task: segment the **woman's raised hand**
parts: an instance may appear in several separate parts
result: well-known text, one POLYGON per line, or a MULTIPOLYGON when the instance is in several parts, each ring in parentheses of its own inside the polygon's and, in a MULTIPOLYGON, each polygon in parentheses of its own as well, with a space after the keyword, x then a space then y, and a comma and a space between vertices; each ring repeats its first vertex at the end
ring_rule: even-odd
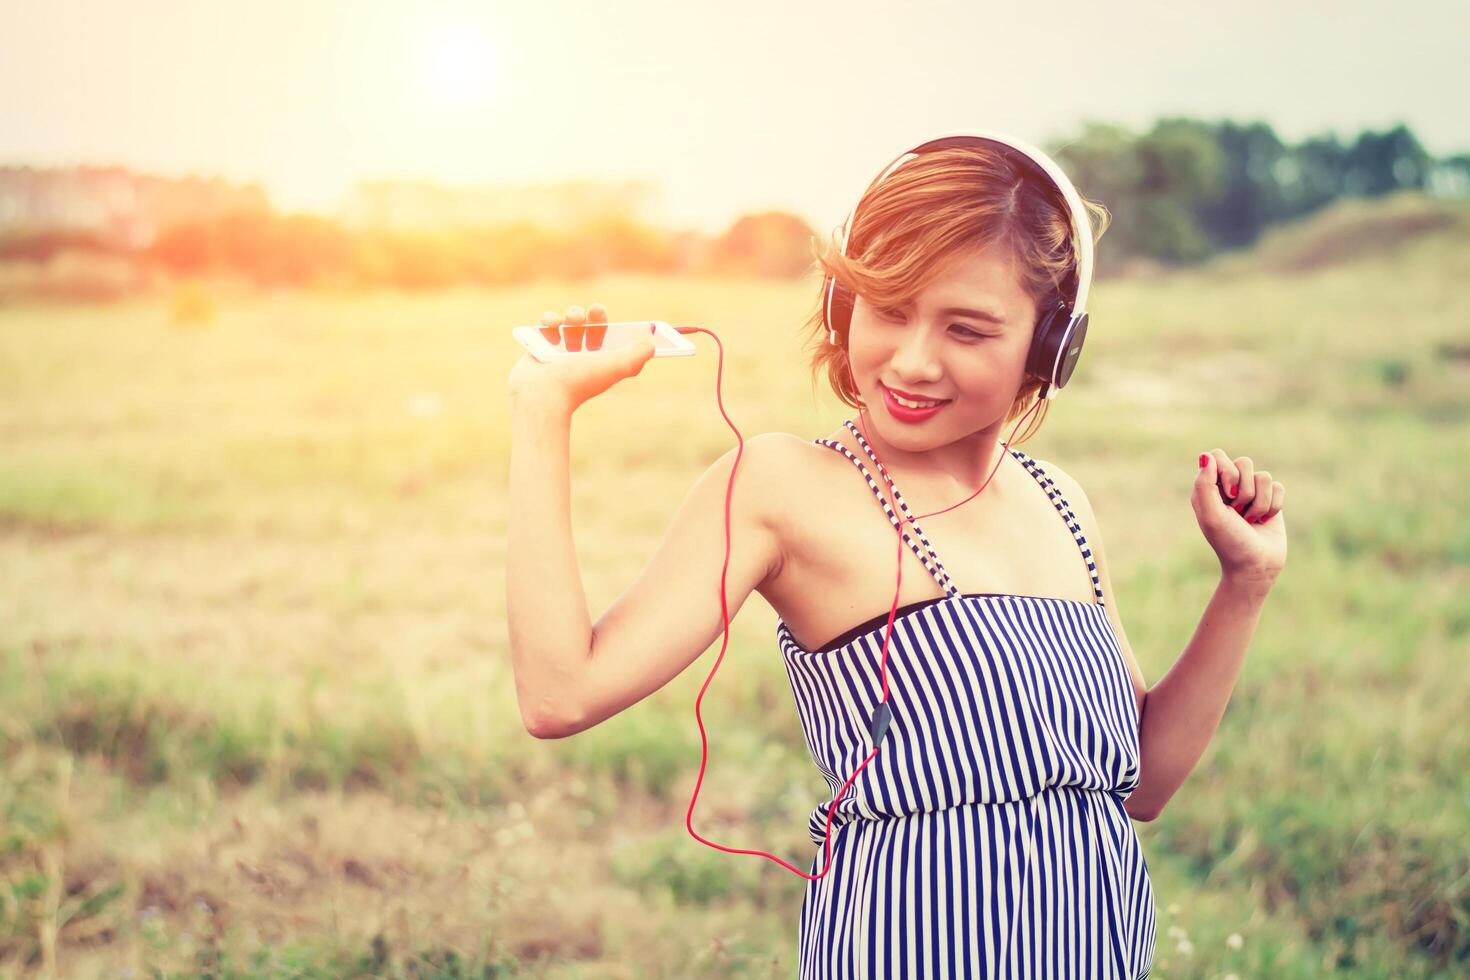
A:
POLYGON ((1220 561, 1222 575, 1265 588, 1271 588, 1284 566, 1287 553, 1284 508, 1285 486, 1264 469, 1258 469, 1250 456, 1230 457, 1224 450, 1216 448, 1199 456, 1198 469, 1191 500, 1200 528, 1220 561))
POLYGON ((600 347, 597 327, 608 323, 607 311, 601 303, 592 303, 585 312, 578 304, 568 307, 564 316, 553 311, 546 312, 541 319, 542 330, 555 332, 548 339, 566 339, 568 350, 582 350, 575 356, 559 358, 544 364, 526 352, 509 373, 508 386, 512 399, 539 399, 570 413, 583 403, 606 390, 618 381, 638 374, 655 352, 652 336, 640 337, 626 347, 602 351, 583 342, 592 336, 600 347))

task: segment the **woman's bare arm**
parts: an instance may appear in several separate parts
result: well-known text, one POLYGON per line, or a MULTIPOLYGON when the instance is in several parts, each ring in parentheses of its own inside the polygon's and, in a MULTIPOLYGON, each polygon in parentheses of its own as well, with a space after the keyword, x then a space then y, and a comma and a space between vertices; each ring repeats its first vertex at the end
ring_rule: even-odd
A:
MULTIPOLYGON (((724 495, 738 447, 730 450, 701 475, 673 517, 663 540, 638 579, 592 626, 576 556, 571 529, 569 455, 571 413, 553 403, 513 401, 509 516, 507 540, 507 610, 518 700, 526 729, 540 738, 567 737, 599 723, 661 688, 708 648, 722 630, 718 587, 724 552, 724 495)), ((781 568, 780 538, 771 518, 774 480, 790 474, 792 436, 770 432, 745 441, 731 503, 731 556, 726 585, 726 605, 732 620, 748 595, 781 568)))
POLYGON ((578 681, 590 646, 591 624, 571 531, 569 470, 571 410, 560 404, 512 392, 510 404, 511 435, 506 557, 507 620, 518 702, 525 728, 539 738, 555 731, 566 711, 565 695, 578 681))

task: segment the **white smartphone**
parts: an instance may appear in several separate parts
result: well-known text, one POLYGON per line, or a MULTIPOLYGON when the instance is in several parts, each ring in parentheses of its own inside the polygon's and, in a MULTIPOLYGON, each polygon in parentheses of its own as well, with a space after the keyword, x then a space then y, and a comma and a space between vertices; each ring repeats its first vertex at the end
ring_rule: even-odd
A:
POLYGON ((697 348, 671 325, 663 321, 639 320, 597 324, 546 326, 517 326, 512 329, 514 338, 537 360, 543 362, 596 350, 613 350, 631 345, 637 337, 651 335, 654 341, 656 357, 689 356, 697 353, 697 348))

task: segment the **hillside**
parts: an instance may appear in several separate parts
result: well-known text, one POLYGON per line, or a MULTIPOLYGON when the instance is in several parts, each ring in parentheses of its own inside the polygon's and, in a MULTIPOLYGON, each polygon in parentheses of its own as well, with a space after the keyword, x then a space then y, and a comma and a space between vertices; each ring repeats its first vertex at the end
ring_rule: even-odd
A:
POLYGON ((1387 256, 1419 243, 1433 241, 1448 249, 1470 247, 1470 200, 1435 198, 1416 192, 1403 192, 1377 199, 1346 198, 1301 220, 1273 228, 1251 248, 1227 253, 1207 263, 1205 269, 1227 276, 1258 273, 1302 274, 1387 256))

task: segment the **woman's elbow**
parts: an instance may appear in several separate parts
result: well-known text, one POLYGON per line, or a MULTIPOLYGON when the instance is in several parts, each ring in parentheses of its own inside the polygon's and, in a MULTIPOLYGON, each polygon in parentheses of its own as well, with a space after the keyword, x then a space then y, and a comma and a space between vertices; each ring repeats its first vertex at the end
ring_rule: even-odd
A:
POLYGON ((550 722, 537 719, 523 717, 526 731, 536 739, 543 740, 556 739, 566 737, 566 732, 556 725, 550 722))
POLYGON ((588 727, 578 719, 568 717, 567 713, 553 701, 543 700, 538 705, 528 708, 525 704, 521 704, 521 715, 524 727, 529 734, 540 740, 560 739, 574 735, 588 727))
POLYGON ((1161 811, 1161 807, 1145 807, 1141 803, 1129 806, 1126 802, 1124 810, 1132 820, 1143 822, 1151 822, 1157 819, 1161 811))

